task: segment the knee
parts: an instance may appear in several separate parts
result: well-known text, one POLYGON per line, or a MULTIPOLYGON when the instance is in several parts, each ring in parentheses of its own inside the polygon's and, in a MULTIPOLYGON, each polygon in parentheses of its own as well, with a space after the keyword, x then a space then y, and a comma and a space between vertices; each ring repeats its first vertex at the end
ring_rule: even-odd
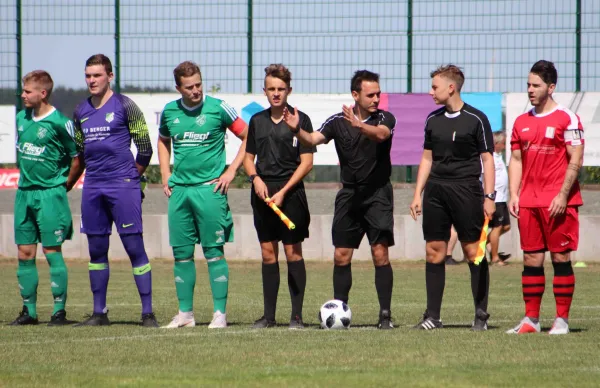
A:
POLYGON ((224 259, 224 247, 222 246, 219 246, 215 247, 203 247, 203 253, 206 260, 209 260, 209 262, 212 262, 224 259))
POLYGON ((463 251, 465 258, 471 262, 474 262, 477 256, 478 243, 477 242, 475 243, 471 243, 463 245, 463 251))
POLYGON ((523 258, 523 262, 524 266, 533 267, 539 267, 543 266, 544 261, 545 257, 545 252, 543 251, 538 251, 534 252, 524 252, 523 258))
POLYGON ((301 243, 297 243, 297 244, 288 245, 284 245, 284 249, 286 257, 287 262, 293 262, 302 260, 302 248, 301 243))
POLYGON ((337 266, 344 266, 350 264, 352 259, 353 249, 349 248, 335 248, 334 255, 334 264, 337 266))
POLYGON ((89 254, 92 260, 101 260, 105 258, 105 256, 107 260, 108 251, 109 247, 109 235, 88 235, 89 254))
POLYGON ((18 259, 21 260, 30 260, 35 258, 37 249, 37 245, 33 244, 35 245, 19 245, 18 248, 18 259))
POLYGON ((51 247, 42 247, 42 251, 44 255, 46 255, 56 253, 61 253, 62 251, 62 247, 60 246, 55 246, 51 247))
POLYGON ((552 253, 551 254, 551 259, 553 264, 560 263, 565 263, 570 261, 570 251, 566 251, 568 252, 552 253))
POLYGON ((509 223, 508 225, 504 225, 502 229, 502 232, 505 233, 511 230, 511 226, 509 223))
POLYGON ((271 243, 261 243, 261 252, 262 260, 264 264, 273 264, 277 262, 278 260, 276 249, 277 245, 276 241, 271 243))
POLYGON ((193 245, 184 245, 186 246, 181 246, 173 247, 173 254, 176 261, 186 260, 193 259, 195 246, 193 245))
POLYGON ((445 258, 447 252, 447 248, 445 242, 441 241, 437 241, 433 242, 426 242, 426 261, 430 263, 437 264, 441 263, 445 258))
POLYGON ((380 266, 385 266, 390 264, 389 259, 389 250, 387 246, 382 244, 376 244, 371 247, 372 256, 373 260, 375 266, 379 267, 380 266))

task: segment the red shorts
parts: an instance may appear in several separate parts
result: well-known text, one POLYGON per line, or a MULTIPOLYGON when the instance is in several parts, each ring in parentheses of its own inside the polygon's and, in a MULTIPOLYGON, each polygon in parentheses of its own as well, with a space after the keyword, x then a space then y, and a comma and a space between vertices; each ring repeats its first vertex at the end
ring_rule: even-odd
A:
POLYGON ((579 230, 578 207, 568 206, 565 213, 558 217, 550 218, 548 208, 520 208, 519 211, 518 228, 519 226, 521 249, 524 251, 539 251, 543 250, 558 253, 577 250, 579 238, 579 230))

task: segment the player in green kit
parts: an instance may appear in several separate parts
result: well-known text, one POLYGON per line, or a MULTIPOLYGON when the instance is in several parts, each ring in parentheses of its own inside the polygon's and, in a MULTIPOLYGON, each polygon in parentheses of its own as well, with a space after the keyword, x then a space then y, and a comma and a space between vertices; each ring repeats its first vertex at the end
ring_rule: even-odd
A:
POLYGON ((18 246, 18 264, 17 277, 24 306, 20 314, 10 325, 27 325, 38 324, 36 306, 38 281, 38 273, 35 259, 37 248, 37 243, 41 242, 44 254, 50 267, 50 282, 54 303, 53 315, 48 325, 55 326, 73 323, 66 320, 65 306, 67 295, 68 272, 62 255, 61 244, 72 237, 72 218, 66 193, 75 185, 74 179, 68 180, 72 158, 78 154, 74 139, 74 123, 48 103, 53 87, 52 77, 45 71, 39 70, 28 73, 23 79, 23 89, 22 98, 26 108, 16 115, 17 137, 17 159, 20 175, 14 208, 14 225, 15 241, 18 246))
POLYGON ((228 266, 224 256, 224 244, 233 240, 233 222, 226 195, 228 188, 243 160, 246 145, 247 125, 226 102, 203 94, 202 79, 199 66, 186 60, 174 69, 175 86, 183 98, 167 104, 162 112, 159 129, 158 154, 164 191, 169 200, 168 215, 170 244, 175 258, 174 271, 176 290, 179 303, 179 312, 165 328, 194 327, 195 323, 193 311, 193 295, 196 278, 194 256, 195 244, 201 244, 207 263, 213 299, 214 315, 208 328, 223 328, 227 326, 226 309, 229 275, 228 266), (225 137, 226 128, 243 141, 232 164, 226 169, 225 137), (171 143, 173 143, 174 164, 172 173, 170 167, 171 143))

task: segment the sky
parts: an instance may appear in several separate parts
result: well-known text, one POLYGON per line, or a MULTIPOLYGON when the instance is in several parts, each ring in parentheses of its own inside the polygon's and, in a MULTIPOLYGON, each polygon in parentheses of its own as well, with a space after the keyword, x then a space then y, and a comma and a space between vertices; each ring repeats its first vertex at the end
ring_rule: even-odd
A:
MULTIPOLYGON (((413 92, 427 92, 430 84, 429 72, 441 64, 454 63, 463 68, 467 79, 463 90, 470 92, 521 92, 525 90, 526 74, 533 63, 539 59, 553 60, 559 71, 558 91, 573 91, 575 87, 575 0, 546 0, 544 5, 538 0, 413 0, 413 92)), ((294 91, 301 93, 348 93, 350 77, 355 70, 364 68, 380 73, 382 90, 386 92, 407 92, 407 1, 253 0, 252 91, 261 92, 264 67, 271 63, 284 62, 292 72, 294 91)), ((248 6, 245 0, 204 1, 200 0, 120 0, 121 85, 173 87, 172 70, 180 61, 193 60, 201 66, 206 88, 218 88, 225 93, 247 93, 248 49, 248 6)), ((77 88, 85 86, 83 71, 85 60, 91 55, 102 52, 115 61, 115 18, 113 0, 22 0, 22 31, 23 73, 40 68, 49 70, 58 86, 77 88)), ((582 4, 582 90, 600 91, 600 0, 584 0, 582 4)), ((16 81, 16 0, 0 0, 0 87, 13 87, 16 81)))

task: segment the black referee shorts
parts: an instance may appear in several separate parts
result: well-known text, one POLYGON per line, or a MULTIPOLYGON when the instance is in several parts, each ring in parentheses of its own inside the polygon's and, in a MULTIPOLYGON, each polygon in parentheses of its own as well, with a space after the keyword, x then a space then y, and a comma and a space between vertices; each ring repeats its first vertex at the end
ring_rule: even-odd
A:
POLYGON ((490 227, 493 228, 510 225, 510 217, 508 209, 506 202, 495 202, 496 210, 492 219, 489 224, 490 227))
POLYGON ((484 196, 482 184, 479 180, 463 181, 450 181, 428 180, 425 186, 424 191, 422 210, 423 214, 423 233, 426 241, 448 241, 450 237, 450 229, 453 224, 458 234, 458 239, 462 242, 473 242, 479 240, 484 221, 484 213, 483 208, 484 196))
MULTIPOLYGON (((290 190, 285 197, 280 209, 295 225, 295 229, 289 230, 279 217, 267 204, 256 195, 253 186, 251 189, 251 205, 253 209, 254 221, 255 228, 260 242, 280 241, 286 245, 290 245, 298 243, 309 237, 309 233, 310 215, 304 186, 302 182, 290 190)), ((274 195, 284 186, 287 181, 281 181, 279 182, 264 182, 267 186, 269 195, 274 195)))
POLYGON ((357 250, 366 232, 370 245, 378 243, 394 246, 393 230, 394 226, 393 211, 393 191, 390 181, 383 186, 378 188, 367 187, 353 188, 344 187, 336 195, 332 232, 333 246, 340 248, 353 248, 357 250))

